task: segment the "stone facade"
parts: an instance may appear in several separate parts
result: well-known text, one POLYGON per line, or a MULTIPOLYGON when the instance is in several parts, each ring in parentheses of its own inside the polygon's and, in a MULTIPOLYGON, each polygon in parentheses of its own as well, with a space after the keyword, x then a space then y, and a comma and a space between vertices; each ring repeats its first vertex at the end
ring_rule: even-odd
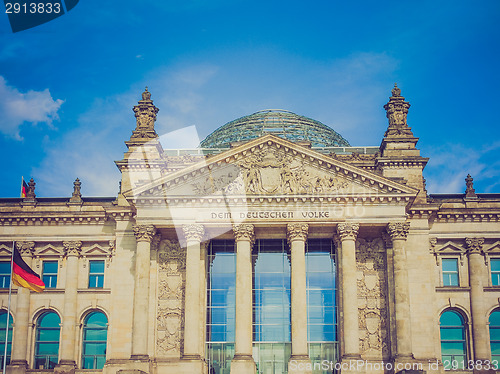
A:
MULTIPOLYGON (((305 247, 309 238, 333 239, 338 273, 338 328, 339 356, 337 372, 387 374, 411 368, 429 373, 444 373, 439 317, 446 311, 454 311, 463 317, 467 359, 485 363, 492 359, 489 326, 490 313, 500 309, 500 287, 492 264, 500 258, 500 194, 476 194, 470 174, 466 180, 464 194, 428 195, 422 173, 428 159, 421 156, 406 118, 410 106, 396 86, 385 108, 390 123, 377 152, 359 154, 359 148, 340 152, 319 150, 305 143, 292 142, 269 134, 207 156, 195 155, 167 156, 159 142, 154 126, 157 110, 147 89, 134 109, 137 125, 128 142, 124 158, 116 163, 122 174, 120 195, 109 198, 87 198, 81 195, 81 181, 75 180, 73 194, 67 200, 36 197, 35 182, 31 179, 25 199, 0 199, 0 261, 9 262, 14 242, 26 262, 40 274, 46 261, 57 263, 57 284, 40 294, 13 287, 10 310, 14 322, 11 361, 6 370, 10 373, 43 372, 36 365, 38 319, 48 311, 55 312, 61 320, 58 358, 52 372, 152 373, 210 373, 207 361, 207 244, 216 238, 235 241, 236 265, 236 322, 235 353, 231 365, 231 374, 254 373, 258 370, 252 350, 252 252, 257 239, 287 239, 291 272, 291 359, 302 366, 288 365, 288 372, 319 373, 308 356, 305 247), (82 370, 85 320, 95 310, 105 315, 108 322, 104 368, 82 370), (104 266, 103 283, 92 288, 88 274, 97 261, 104 266), (457 262, 456 275, 442 268, 450 259, 457 262), (457 283, 449 284, 447 276, 456 276, 457 283)), ((0 290, 3 312, 8 308, 8 287, 0 290)), ((473 373, 472 367, 459 373, 473 373)))

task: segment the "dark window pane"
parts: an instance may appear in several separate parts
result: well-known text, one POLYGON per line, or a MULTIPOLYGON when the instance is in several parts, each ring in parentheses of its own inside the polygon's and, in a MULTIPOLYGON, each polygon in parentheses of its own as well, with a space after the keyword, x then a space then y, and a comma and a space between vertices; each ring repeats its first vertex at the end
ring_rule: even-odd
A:
POLYGON ((93 273, 104 273, 104 261, 90 261, 90 272, 93 273))
POLYGON ((458 260, 456 259, 443 259, 442 261, 443 271, 450 272, 454 272, 458 271, 458 260))
POLYGON ((464 329, 462 328, 441 328, 441 340, 465 340, 465 336, 464 329))
POLYGON ((491 326, 496 326, 500 327, 500 311, 496 310, 492 312, 489 319, 490 325, 491 326))
POLYGON ((491 259, 490 261, 491 265, 491 269, 492 271, 496 271, 500 272, 500 259, 491 259))
POLYGON ((441 316, 440 321, 440 325, 443 326, 463 326, 463 320, 461 316, 461 315, 456 312, 452 311, 445 311, 441 316))

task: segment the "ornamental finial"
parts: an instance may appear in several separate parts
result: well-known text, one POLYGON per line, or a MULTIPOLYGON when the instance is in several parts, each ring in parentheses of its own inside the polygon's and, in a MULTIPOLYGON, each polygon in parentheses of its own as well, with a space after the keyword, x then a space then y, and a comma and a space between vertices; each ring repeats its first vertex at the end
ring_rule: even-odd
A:
POLYGON ((148 88, 146 85, 145 90, 142 94, 142 99, 143 101, 150 100, 151 100, 151 94, 148 90, 148 88))
POLYGON ((466 189, 465 194, 466 192, 466 198, 477 198, 477 196, 473 187, 473 179, 469 173, 465 179, 466 185, 466 189))
POLYGON ((394 85, 394 88, 392 90, 392 96, 395 97, 401 97, 401 89, 399 88, 398 87, 396 82, 394 85))
POLYGON ((130 140, 132 141, 147 142, 158 137, 158 136, 154 128, 157 114, 159 110, 153 103, 151 99, 151 95, 146 85, 145 90, 142 94, 142 100, 139 101, 137 105, 133 107, 136 119, 136 129, 134 130, 130 140))
POLYGON ((78 177, 76 179, 73 184, 74 184, 74 188, 72 196, 70 199, 70 203, 80 203, 82 202, 81 187, 81 183, 78 177))
POLYGON ((407 116, 410 105, 401 94, 401 90, 395 82, 394 88, 391 90, 392 95, 389 99, 388 103, 383 106, 386 111, 386 115, 389 120, 389 125, 384 137, 413 137, 413 133, 407 123, 407 116))

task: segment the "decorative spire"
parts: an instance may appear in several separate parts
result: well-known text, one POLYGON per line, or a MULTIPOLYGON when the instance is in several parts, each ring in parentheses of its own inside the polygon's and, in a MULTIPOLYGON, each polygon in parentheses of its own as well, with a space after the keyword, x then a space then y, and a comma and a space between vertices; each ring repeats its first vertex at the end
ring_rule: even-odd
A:
POLYGON ((466 190, 465 192, 466 196, 464 197, 469 198, 477 198, 477 196, 473 187, 473 179, 469 173, 465 179, 466 185, 466 190))
POLYGON ((388 103, 384 105, 384 109, 385 109, 387 113, 386 115, 389 120, 389 126, 384 136, 387 137, 392 137, 397 136, 401 137, 413 136, 411 129, 407 124, 407 115, 410 104, 406 102, 404 97, 401 96, 401 91, 395 82, 394 88, 392 90, 392 95, 389 99, 388 103))
POLYGON ((82 202, 81 187, 81 183, 78 178, 74 181, 74 190, 71 198, 70 199, 70 203, 80 203, 82 202))
POLYGON ((130 140, 133 141, 137 141, 146 142, 154 138, 157 138, 158 136, 154 128, 154 124, 156 120, 156 116, 159 110, 153 103, 151 99, 151 94, 146 86, 144 93, 143 91, 142 96, 142 100, 139 101, 137 105, 133 107, 136 119, 136 129, 134 130, 130 140))

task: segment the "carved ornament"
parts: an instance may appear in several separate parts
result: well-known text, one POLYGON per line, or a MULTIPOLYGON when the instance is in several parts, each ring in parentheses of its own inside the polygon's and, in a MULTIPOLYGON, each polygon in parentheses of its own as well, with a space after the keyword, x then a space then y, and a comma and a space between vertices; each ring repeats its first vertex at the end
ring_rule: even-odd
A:
POLYGON ((152 225, 135 225, 133 228, 134 234, 136 237, 137 242, 144 241, 150 242, 151 243, 156 234, 156 228, 152 225))
POLYGON ((401 90, 397 87, 397 83, 392 91, 392 95, 390 98, 388 103, 383 106, 386 111, 386 115, 389 120, 389 126, 384 136, 386 137, 397 136, 409 136, 413 137, 413 134, 407 124, 407 116, 410 105, 408 102, 404 101, 404 97, 401 96, 401 90))
POLYGON ((342 241, 347 240, 356 240, 357 235, 359 230, 359 224, 355 223, 339 223, 337 226, 337 232, 340 237, 341 242, 342 241))
POLYGON ((142 95, 142 99, 137 105, 133 107, 136 119, 136 128, 131 136, 131 140, 142 139, 150 139, 157 138, 158 136, 154 128, 154 124, 156 120, 156 116, 159 110, 157 107, 153 105, 153 101, 151 99, 151 95, 146 86, 146 88, 142 95))
POLYGON ((190 224, 186 225, 182 226, 183 231, 186 241, 194 241, 201 242, 205 232, 204 226, 199 224, 190 224))
POLYGON ((24 242, 16 242, 16 247, 19 252, 22 256, 32 256, 34 252, 35 242, 31 241, 26 241, 24 242))
POLYGON ((81 253, 82 242, 80 241, 63 241, 63 246, 65 253, 66 256, 79 256, 81 253))
POLYGON ((467 252, 468 254, 472 254, 476 253, 483 254, 483 250, 484 238, 466 238, 467 252))
POLYGON ((179 271, 184 272, 186 265, 186 252, 185 248, 182 248, 179 242, 175 240, 167 240, 169 239, 160 241, 158 256, 158 262, 160 270, 169 274, 174 274, 179 271))
POLYGON ((386 229, 392 240, 406 240, 408 233, 409 233, 410 223, 405 221, 406 222, 389 222, 386 229))
POLYGON ((252 247, 255 242, 254 225, 250 224, 241 224, 237 225, 233 225, 233 232, 236 241, 241 241, 245 240, 250 242, 250 247, 251 245, 252 247))
POLYGON ((288 241, 291 245, 292 242, 296 240, 304 242, 308 239, 307 238, 309 226, 307 223, 293 223, 287 225, 287 237, 288 241))

